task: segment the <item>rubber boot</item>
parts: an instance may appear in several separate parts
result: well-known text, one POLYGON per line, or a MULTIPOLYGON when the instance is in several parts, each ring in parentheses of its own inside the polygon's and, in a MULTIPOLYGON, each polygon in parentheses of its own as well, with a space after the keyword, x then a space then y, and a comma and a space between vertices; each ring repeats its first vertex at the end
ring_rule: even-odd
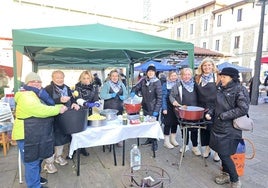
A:
POLYGON ((165 147, 169 149, 171 149, 175 147, 170 143, 170 139, 169 135, 164 135, 164 147, 165 147))
POLYGON ((176 133, 172 133, 170 136, 170 143, 174 146, 176 147, 180 145, 179 144, 176 140, 176 133))

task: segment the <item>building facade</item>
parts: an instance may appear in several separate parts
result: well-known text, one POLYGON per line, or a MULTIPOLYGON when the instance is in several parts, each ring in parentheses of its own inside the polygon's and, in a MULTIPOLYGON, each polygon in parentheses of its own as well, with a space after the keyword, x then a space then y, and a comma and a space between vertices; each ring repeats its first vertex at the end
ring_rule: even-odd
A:
MULTIPOLYGON (((191 42, 196 46, 218 51, 227 55, 228 56, 220 61, 228 61, 235 64, 248 67, 254 69, 259 32, 261 12, 261 6, 258 6, 256 3, 247 1, 239 1, 228 5, 220 3, 215 0, 176 15, 172 18, 168 18, 162 22, 169 24, 172 29, 172 39, 191 42)), ((268 54, 268 35, 267 31, 268 27, 268 22, 265 15, 265 20, 263 38, 263 56, 268 54)), ((261 72, 262 72, 268 69, 267 65, 262 65, 261 72)), ((265 76, 261 73, 261 80, 265 76)))

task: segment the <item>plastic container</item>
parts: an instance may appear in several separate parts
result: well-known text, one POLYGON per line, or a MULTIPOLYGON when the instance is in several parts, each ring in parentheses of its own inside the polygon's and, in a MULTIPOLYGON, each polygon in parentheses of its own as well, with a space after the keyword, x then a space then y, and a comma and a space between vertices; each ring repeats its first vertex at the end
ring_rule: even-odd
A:
POLYGON ((141 104, 141 100, 137 98, 133 97, 135 98, 131 98, 131 97, 127 99, 124 102, 124 107, 127 113, 130 114, 135 114, 139 113, 139 110, 140 112, 142 106, 141 104))
POLYGON ((87 126, 88 120, 87 121, 88 113, 88 109, 81 108, 78 110, 70 109, 63 113, 64 114, 58 114, 60 115, 56 116, 55 121, 56 126, 60 126, 58 127, 66 134, 71 134, 80 132, 85 130, 87 126))
POLYGON ((135 144, 131 146, 133 147, 132 148, 130 152, 130 167, 134 170, 139 170, 141 167, 141 154, 139 149, 137 145, 135 144))

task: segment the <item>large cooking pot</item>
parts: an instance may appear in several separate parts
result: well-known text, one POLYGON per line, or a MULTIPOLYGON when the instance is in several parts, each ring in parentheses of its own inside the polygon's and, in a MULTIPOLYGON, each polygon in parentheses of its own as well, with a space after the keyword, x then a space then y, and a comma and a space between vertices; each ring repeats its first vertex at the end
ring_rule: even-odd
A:
POLYGON ((65 112, 63 114, 59 114, 55 119, 56 126, 57 126, 61 129, 64 134, 71 134, 80 132, 85 130, 87 126, 88 109, 81 108, 80 110, 69 109, 65 112))
POLYGON ((105 116, 106 117, 106 121, 107 120, 110 121, 108 120, 113 120, 117 119, 117 116, 118 110, 114 109, 105 109, 101 111, 100 110, 100 114, 105 116))
POLYGON ((177 116, 178 117, 184 120, 189 120, 194 121, 203 119, 204 115, 204 113, 206 110, 204 108, 196 106, 184 106, 180 107, 175 107, 175 111, 177 116))
POLYGON ((129 97, 131 98, 126 99, 124 102, 124 107, 127 113, 130 114, 135 114, 139 113, 139 110, 140 112, 142 106, 141 105, 141 101, 139 99, 133 98, 129 97))

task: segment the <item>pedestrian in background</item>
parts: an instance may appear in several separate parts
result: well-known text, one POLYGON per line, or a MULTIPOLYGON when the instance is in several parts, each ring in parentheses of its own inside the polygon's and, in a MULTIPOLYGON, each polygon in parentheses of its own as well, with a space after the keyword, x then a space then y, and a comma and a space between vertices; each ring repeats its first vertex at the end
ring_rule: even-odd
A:
POLYGON ((25 80, 25 84, 23 87, 25 91, 18 92, 15 94, 16 108, 15 112, 16 116, 12 133, 12 139, 17 141, 17 143, 25 169, 25 178, 27 187, 32 188, 38 188, 42 187, 41 184, 47 183, 47 179, 40 177, 41 168, 41 164, 44 159, 52 156, 54 148, 53 127, 54 116, 60 113, 64 113, 68 108, 63 105, 55 105, 54 101, 50 97, 46 91, 41 87, 42 83, 40 76, 36 73, 32 72, 26 76, 25 80))

